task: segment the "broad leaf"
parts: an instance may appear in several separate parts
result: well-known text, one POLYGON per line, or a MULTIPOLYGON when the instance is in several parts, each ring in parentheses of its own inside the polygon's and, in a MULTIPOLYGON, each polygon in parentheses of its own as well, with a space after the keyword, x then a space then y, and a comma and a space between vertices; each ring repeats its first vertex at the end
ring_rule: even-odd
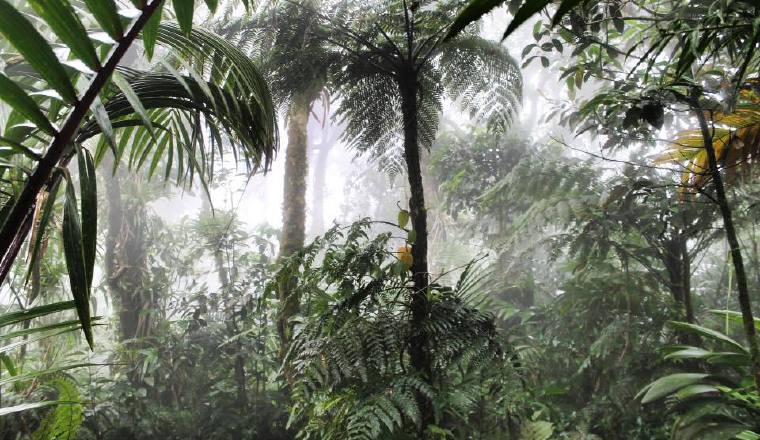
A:
POLYGON ((89 346, 93 349, 94 343, 92 334, 89 301, 90 295, 88 277, 88 270, 86 266, 84 244, 79 213, 77 207, 77 201, 73 183, 70 177, 66 174, 67 181, 62 230, 64 251, 71 289, 80 322, 89 346))
POLYGON ((102 364, 90 363, 80 363, 76 364, 70 364, 58 367, 49 368, 44 370, 34 371, 10 377, 3 377, 0 381, 0 386, 6 385, 11 383, 27 381, 29 380, 38 378, 49 374, 78 368, 103 365, 102 364))
POLYGON ((398 214, 397 224, 402 229, 406 227, 408 223, 410 218, 410 213, 406 210, 400 210, 398 214))
POLYGON ((467 4, 465 8, 458 14, 448 31, 444 40, 449 40, 457 35, 468 25, 480 19, 487 14, 500 5, 504 3, 505 0, 473 0, 467 4))
POLYGON ((88 8, 105 32, 109 34, 110 37, 117 41, 122 37, 124 31, 118 14, 118 8, 113 0, 84 0, 88 8))
POLYGON ((132 107, 142 120, 143 123, 150 132, 153 137, 155 137, 151 120, 147 112, 140 99, 132 88, 128 81, 117 71, 115 71, 112 76, 112 81, 121 91, 132 107))
POLYGON ((648 385, 640 391, 637 397, 645 393, 640 401, 644 404, 652 402, 668 396, 681 389, 687 386, 697 384, 710 377, 708 374, 696 373, 677 373, 660 378, 648 385))
POLYGON ((42 159, 40 155, 24 145, 7 138, 0 136, 0 145, 5 145, 10 150, 16 153, 22 154, 32 159, 38 161, 42 159))
POLYGON ((145 51, 149 61, 153 56, 158 33, 158 29, 162 18, 163 8, 165 3, 163 0, 146 24, 142 31, 142 38, 145 51))
POLYGON ((747 350, 743 345, 722 333, 705 327, 694 324, 682 322, 670 321, 669 325, 676 328, 676 329, 683 330, 729 345, 746 354, 747 350))
POLYGON ((106 141, 114 148, 115 146, 115 142, 112 124, 108 113, 99 97, 95 97, 92 104, 91 109, 92 114, 101 130, 101 132, 106 141))
POLYGON ((93 159, 90 153, 85 149, 77 147, 80 186, 81 204, 81 218, 83 254, 87 279, 87 292, 91 290, 97 243, 97 181, 93 159))
MULTIPOLYGON (((5 340, 23 336, 55 330, 64 329, 71 330, 75 330, 80 327, 80 323, 78 319, 74 320, 68 320, 48 325, 20 330, 1 335, 0 336, 0 340, 5 340)), ((94 317, 93 322, 102 318, 99 317, 94 317)), ((72 303, 72 308, 74 308, 73 301, 72 303)))
POLYGON ((34 9, 45 21, 59 38, 64 42, 74 55, 86 64, 91 70, 98 70, 101 65, 91 41, 85 29, 68 0, 29 0, 29 2, 34 9))
POLYGON ((173 5, 177 20, 183 33, 189 34, 192 28, 193 14, 195 9, 194 0, 173 0, 173 5))
POLYGON ((34 100, 23 91, 17 84, 1 73, 0 74, 0 99, 6 103, 40 129, 50 135, 54 135, 56 131, 50 122, 40 109, 34 100))
POLYGON ((77 100, 75 91, 63 67, 55 55, 49 42, 45 40, 30 22, 6 0, 0 0, 0 32, 16 49, 24 58, 45 80, 49 85, 57 91, 66 102, 73 103, 77 100))
POLYGON ((21 311, 0 315, 0 327, 2 327, 21 322, 27 320, 75 308, 75 305, 73 301, 66 301, 56 303, 38 306, 21 311))

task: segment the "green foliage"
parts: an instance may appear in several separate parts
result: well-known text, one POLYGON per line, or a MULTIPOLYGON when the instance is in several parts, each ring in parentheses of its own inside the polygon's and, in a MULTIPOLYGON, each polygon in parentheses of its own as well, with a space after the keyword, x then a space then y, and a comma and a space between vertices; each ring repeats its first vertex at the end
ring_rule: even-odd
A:
POLYGON ((473 120, 484 123, 496 131, 504 131, 513 120, 522 98, 522 80, 516 63, 503 46, 483 39, 472 33, 444 42, 443 35, 455 2, 419 2, 410 11, 397 2, 374 1, 359 5, 342 4, 329 20, 335 36, 328 33, 325 37, 344 48, 345 60, 332 76, 341 100, 335 116, 346 124, 344 137, 361 152, 369 152, 385 170, 396 173, 403 169, 402 141, 404 137, 404 113, 402 103, 407 88, 413 92, 416 106, 417 141, 419 147, 430 148, 438 130, 442 99, 447 98, 457 101, 473 120))
MULTIPOLYGON (((21 173, 19 185, 9 185, 3 193, 4 219, 0 237, 3 249, 1 279, 5 279, 34 222, 37 236, 43 235, 51 214, 46 208, 41 225, 33 213, 36 202, 52 195, 65 175, 67 183, 63 232, 71 287, 84 332, 91 347, 89 299, 95 260, 96 192, 93 160, 83 144, 94 136, 101 135, 100 146, 94 155, 98 162, 110 147, 118 161, 130 145, 130 165, 142 166, 155 146, 150 175, 161 160, 166 160, 166 178, 173 163, 177 169, 177 181, 192 180, 197 172, 204 186, 214 166, 206 158, 215 155, 215 147, 221 151, 222 133, 243 152, 242 157, 249 168, 268 165, 276 145, 275 116, 268 89, 251 60, 222 39, 204 31, 190 31, 185 14, 180 27, 165 25, 158 28, 155 37, 174 52, 175 59, 188 74, 184 77, 166 62, 170 74, 148 73, 125 69, 116 74, 116 89, 109 82, 122 58, 153 14, 161 15, 162 0, 144 3, 126 33, 114 2, 86 2, 87 8, 72 6, 68 1, 56 2, 34 1, 31 5, 55 35, 43 36, 41 28, 27 19, 21 10, 4 0, 1 4, 0 31, 15 50, 4 51, 4 55, 14 60, 0 77, 0 96, 12 110, 3 127, 3 143, 15 146, 2 155, 7 164, 1 173, 21 173), (65 169, 75 153, 78 157, 82 204, 80 220, 72 180, 65 169), (91 39, 82 22, 95 19, 114 40, 106 42, 91 39), (68 47, 75 58, 62 64, 52 50, 58 44, 68 47), (203 122, 210 124, 211 148, 206 151, 203 136, 198 136, 203 122), (80 97, 73 87, 79 78, 90 82, 80 97), (34 153, 34 148, 46 146, 42 154, 34 153), (115 134, 122 131, 123 135, 117 144, 115 134), (162 130, 158 137, 153 129, 154 125, 162 130), (101 60, 97 52, 110 53, 101 60)), ((181 6, 192 15, 195 3, 183 1, 181 6)), ((34 259, 40 258, 37 242, 34 259)))
POLYGON ((519 440, 547 440, 553 435, 554 431, 553 425, 549 422, 541 421, 531 422, 524 425, 521 430, 519 440))
POLYGON ((80 402, 80 395, 77 389, 77 384, 69 377, 63 374, 57 374, 50 378, 44 380, 44 385, 54 388, 57 394, 57 399, 60 403, 45 416, 41 421, 39 426, 31 435, 32 440, 73 440, 77 438, 77 433, 84 419, 84 415, 83 408, 80 402))
MULTIPOLYGON (((673 439, 753 438, 760 429, 757 421, 760 414, 760 399, 752 384, 750 373, 750 361, 747 348, 737 343, 728 335, 710 328, 692 324, 673 322, 676 327, 701 337, 702 346, 678 346, 665 348, 666 359, 681 363, 682 370, 703 371, 708 373, 685 372, 672 374, 659 378, 642 389, 639 394, 643 405, 666 400, 669 407, 679 416, 673 427, 673 439)), ((733 312, 713 311, 721 317, 733 312)))
POLYGON ((462 388, 469 374, 490 376, 485 367, 502 357, 491 316, 469 305, 477 296, 476 286, 467 281, 471 271, 465 270, 456 288, 432 285, 428 297, 431 303, 430 318, 422 327, 435 350, 433 357, 435 382, 432 386, 409 370, 408 345, 410 328, 408 304, 403 300, 409 281, 406 266, 397 264, 395 256, 388 250, 391 234, 385 233, 369 238, 372 222, 365 220, 344 228, 335 227, 295 256, 287 259, 277 277, 297 277, 305 313, 297 322, 294 339, 285 361, 294 371, 292 423, 304 423, 301 433, 302 437, 372 439, 427 428, 420 426, 420 396, 434 406, 438 428, 459 429, 457 425, 449 426, 456 414, 465 422, 475 407, 480 389, 462 388))

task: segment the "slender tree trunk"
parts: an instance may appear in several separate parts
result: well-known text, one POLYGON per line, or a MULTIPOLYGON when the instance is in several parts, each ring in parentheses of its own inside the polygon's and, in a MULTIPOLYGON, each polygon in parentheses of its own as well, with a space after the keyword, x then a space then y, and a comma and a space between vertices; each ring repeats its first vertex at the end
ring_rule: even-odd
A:
MULTIPOLYGON (((428 240, 427 221, 418 139, 417 80, 417 73, 412 70, 405 75, 399 78, 403 119, 404 152, 411 197, 409 203, 411 223, 416 235, 412 248, 412 272, 413 286, 410 303, 411 319, 411 335, 409 346, 412 367, 427 381, 432 381, 432 361, 424 325, 428 318, 429 310, 427 295, 429 284, 429 277, 427 257, 428 240)), ((425 397, 419 396, 418 400, 422 408, 421 423, 423 431, 433 421, 432 407, 425 397)))
POLYGON ((682 309, 683 314, 682 319, 690 323, 694 323, 694 314, 693 310, 690 283, 691 272, 690 267, 690 258, 687 247, 687 238, 679 232, 667 243, 666 254, 664 258, 664 262, 668 275, 668 287, 672 295, 674 300, 682 309))
POLYGON ((686 322, 691 323, 695 323, 695 318, 692 299, 691 288, 691 258, 688 252, 686 236, 680 242, 681 268, 682 274, 681 279, 682 297, 685 310, 685 314, 686 322))
MULTIPOLYGON (((296 96, 292 100, 288 114, 288 143, 287 147, 284 180, 283 215, 282 237, 280 243, 279 259, 286 258, 297 252, 303 247, 305 239, 305 211, 306 179, 308 174, 307 151, 307 126, 312 101, 306 96, 296 96)), ((278 292, 281 308, 278 319, 277 327, 280 340, 280 359, 284 359, 292 336, 292 327, 289 323, 290 319, 299 312, 300 304, 300 299, 294 294, 293 287, 297 280, 287 280, 279 286, 278 292)))
POLYGON ((690 104, 699 122, 704 145, 708 158, 709 170, 715 189, 715 198, 720 210, 733 264, 737 282, 738 300, 742 316, 743 325, 750 353, 751 363, 751 373, 754 379, 756 388, 760 391, 760 355, 748 288, 748 284, 740 244, 737 237, 732 216, 732 211, 727 199, 723 182, 713 144, 713 135, 708 125, 707 120, 699 104, 699 92, 694 90, 690 99, 690 104))
POLYGON ((126 203, 122 196, 122 179, 126 176, 124 172, 118 170, 115 174, 106 177, 106 188, 109 205, 108 218, 108 229, 106 239, 106 266, 107 284, 112 295, 118 304, 120 340, 125 341, 146 336, 150 333, 151 323, 152 302, 146 294, 145 283, 147 259, 147 246, 145 234, 147 219, 145 204, 138 200, 126 203))

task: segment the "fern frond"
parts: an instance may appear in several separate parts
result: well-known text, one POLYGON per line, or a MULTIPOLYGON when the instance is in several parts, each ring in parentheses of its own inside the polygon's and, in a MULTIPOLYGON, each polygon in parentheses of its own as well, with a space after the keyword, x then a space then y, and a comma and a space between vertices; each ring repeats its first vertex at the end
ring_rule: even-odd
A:
POLYGON ((449 97, 460 102, 463 108, 468 111, 473 119, 478 122, 484 121, 493 130, 502 132, 511 125, 516 116, 522 100, 522 79, 519 66, 501 44, 470 35, 462 35, 447 42, 442 48, 438 63, 443 74, 442 82, 449 97))
POLYGON ((77 387, 77 385, 71 377, 62 373, 58 373, 44 380, 44 385, 54 388, 57 394, 57 401, 66 402, 55 406, 42 420, 39 427, 32 433, 31 440, 76 440, 78 430, 84 419, 83 407, 80 403, 80 396, 77 387))

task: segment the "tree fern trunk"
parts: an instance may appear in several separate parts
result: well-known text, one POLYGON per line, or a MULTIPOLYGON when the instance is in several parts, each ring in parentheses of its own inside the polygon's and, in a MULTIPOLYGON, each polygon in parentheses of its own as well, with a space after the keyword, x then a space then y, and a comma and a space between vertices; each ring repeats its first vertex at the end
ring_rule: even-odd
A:
MULTIPOLYGON (((409 207, 411 223, 416 235, 412 248, 413 261, 412 266, 413 288, 410 301, 411 321, 411 335, 409 346, 412 367, 428 381, 432 379, 431 359, 427 336, 424 329, 424 324, 428 318, 429 310, 427 295, 429 280, 427 257, 428 239, 427 222, 418 138, 417 79, 415 71, 399 78, 403 118, 404 150, 410 193, 409 207)), ((420 397, 421 413, 421 424, 423 429, 433 421, 432 407, 425 397, 420 397)))
MULTIPOLYGON (((305 239, 305 211, 306 179, 308 174, 307 151, 307 126, 311 104, 311 100, 304 96, 295 96, 292 100, 288 114, 288 139, 284 178, 283 211, 283 223, 280 244, 279 258, 285 258, 297 252, 303 247, 305 239)), ((280 339, 280 358, 284 359, 292 334, 288 321, 299 312, 300 298, 293 294, 293 284, 297 280, 289 280, 279 286, 278 295, 281 305, 277 326, 280 339)))
POLYGON ((756 389, 760 392, 760 353, 748 289, 747 277, 744 266, 741 248, 734 226, 731 207, 728 202, 713 143, 713 134, 708 126, 706 117, 699 103, 699 92, 695 90, 689 103, 699 122, 705 150, 707 154, 710 174, 715 190, 715 200, 720 210, 733 264, 737 282, 738 298, 743 324, 751 359, 751 374, 755 382, 756 389))

